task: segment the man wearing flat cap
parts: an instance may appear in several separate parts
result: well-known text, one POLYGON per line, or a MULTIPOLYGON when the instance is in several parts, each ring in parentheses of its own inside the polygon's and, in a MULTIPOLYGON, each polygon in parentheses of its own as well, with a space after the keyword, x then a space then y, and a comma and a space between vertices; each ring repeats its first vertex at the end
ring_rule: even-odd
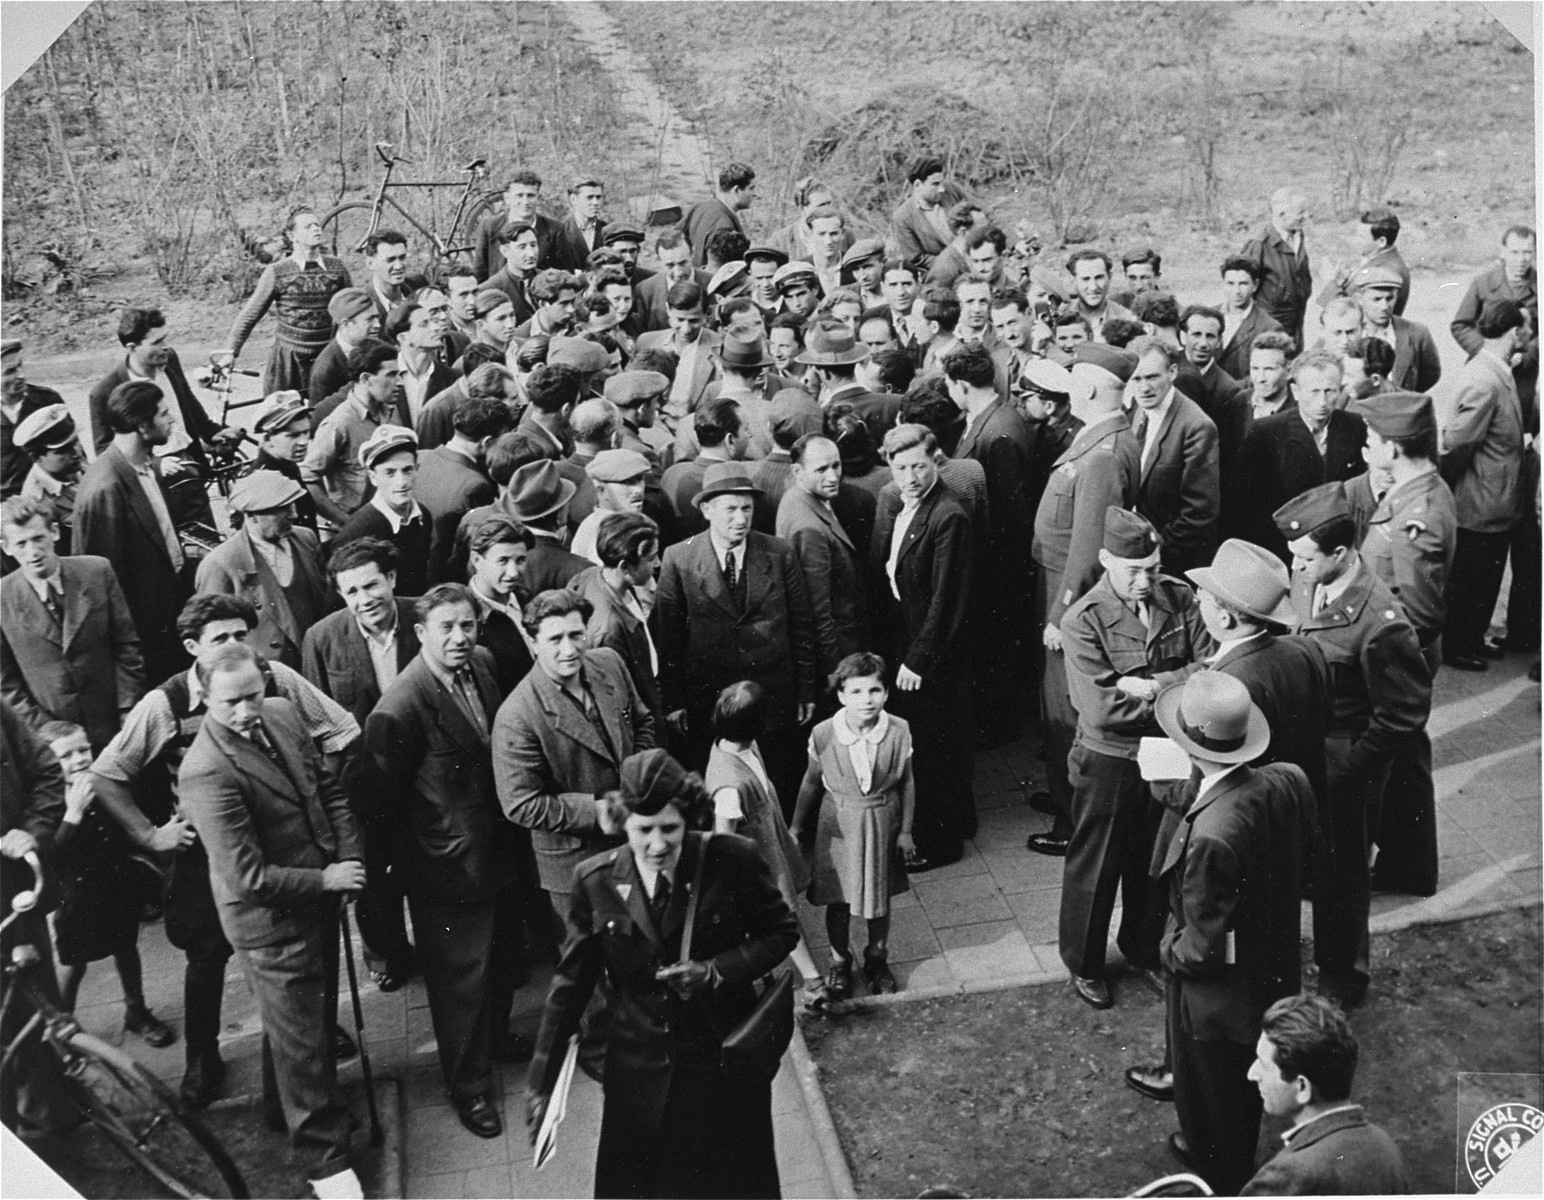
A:
POLYGON ((654 614, 664 706, 672 728, 688 748, 687 764, 705 764, 711 737, 711 713, 721 689, 744 678, 757 681, 767 692, 767 734, 761 743, 771 779, 784 805, 790 808, 805 766, 803 731, 814 711, 816 643, 813 615, 802 569, 792 548, 779 539, 751 530, 757 488, 743 464, 722 461, 708 467, 694 502, 707 523, 707 530, 665 550, 654 614))
POLYGON ((1279 508, 1274 518, 1293 556, 1295 631, 1317 642, 1330 666, 1331 714, 1326 742, 1327 804, 1320 814, 1323 844, 1314 884, 1314 952, 1320 975, 1319 989, 1349 1009, 1362 1002, 1368 986, 1369 853, 1394 755, 1426 724, 1430 711, 1431 679, 1413 629, 1390 590, 1371 572, 1355 548, 1356 529, 1341 483, 1325 483, 1279 508))
POLYGON ((296 524, 317 531, 317 511, 314 499, 304 485, 300 464, 304 461, 310 444, 313 410, 298 391, 282 391, 269 395, 252 428, 258 439, 258 452, 245 473, 257 471, 274 471, 302 485, 303 495, 294 502, 296 524))
POLYGON ((359 462, 367 474, 372 496, 341 527, 334 541, 333 552, 352 541, 365 537, 381 538, 394 544, 401 559, 397 573, 398 592, 414 598, 428 591, 430 550, 432 539, 429 517, 414 496, 418 464, 417 440, 412 430, 399 425, 381 426, 359 450, 359 462))
POLYGON ((880 277, 885 259, 885 247, 881 238, 863 238, 853 243, 845 252, 840 262, 840 277, 842 282, 851 286, 858 291, 865 310, 885 307, 885 298, 880 287, 880 277))
POLYGON ((780 299, 782 310, 807 320, 812 316, 825 296, 818 273, 811 263, 800 260, 793 260, 778 268, 773 277, 780 299))
POLYGON ((74 423, 65 404, 42 407, 21 420, 15 427, 15 448, 32 461, 19 493, 22 498, 37 502, 45 502, 53 508, 60 535, 58 553, 70 554, 75 500, 85 459, 74 423))
POLYGON ((1064 853, 1071 830, 1071 789, 1065 769, 1078 720, 1070 702, 1059 627, 1064 613, 1099 579, 1105 512, 1111 506, 1128 507, 1134 502, 1140 477, 1140 451, 1121 406, 1124 387, 1135 369, 1135 357, 1112 347, 1089 343, 1081 347, 1070 373, 1070 412, 1083 425, 1068 448, 1055 462, 1036 512, 1031 554, 1039 577, 1033 620, 1046 651, 1041 693, 1047 791, 1036 807, 1055 813, 1057 823, 1050 832, 1029 835, 1028 848, 1055 856, 1064 853))
POLYGON ((273 471, 257 471, 238 480, 231 489, 230 506, 244 515, 242 527, 204 559, 197 571, 196 588, 198 592, 221 592, 240 596, 252 603, 258 614, 258 624, 246 640, 266 659, 300 670, 305 632, 329 610, 328 583, 316 532, 295 526, 295 505, 306 493, 297 481, 273 471))
POLYGON ((1361 308, 1365 323, 1364 336, 1384 341, 1395 350, 1394 364, 1385 377, 1393 389, 1428 393, 1441 378, 1442 370, 1436 343, 1427 326, 1394 314, 1402 282, 1398 271, 1378 266, 1367 266, 1358 270, 1351 278, 1350 287, 1361 308))
POLYGON ((1147 971, 1157 968, 1157 915, 1160 911, 1148 875, 1160 815, 1141 777, 1136 758, 1140 737, 1154 733, 1152 702, 1163 679, 1212 652, 1214 647, 1188 586, 1159 572, 1161 539, 1148 521, 1133 511, 1111 505, 1104 516, 1100 579, 1062 616, 1061 633, 1070 697, 1077 714, 1077 736, 1068 764, 1073 794, 1059 922, 1060 951, 1076 996, 1097 1009, 1113 1004, 1105 973, 1106 942, 1117 889, 1121 892, 1123 912, 1117 943, 1128 964, 1147 971))
POLYGON ((1299 924, 1305 865, 1311 859, 1315 837, 1314 795, 1304 773, 1290 762, 1250 767, 1266 753, 1274 733, 1243 683, 1221 671, 1205 671, 1160 693, 1152 709, 1160 727, 1190 758, 1195 774, 1183 786, 1185 813, 1161 863, 1159 879, 1168 896, 1168 917, 1160 952, 1167 979, 1168 1034, 1174 1059, 1174 1098, 1180 1131, 1169 1138, 1171 1153, 1220 1195, 1235 1195, 1252 1174, 1263 1102, 1248 1076, 1265 1011, 1276 999, 1301 991, 1299 924))
POLYGON ((651 467, 649 460, 636 450, 620 449, 607 449, 599 452, 584 468, 595 489, 596 507, 581 522, 575 531, 570 548, 573 553, 596 564, 601 562, 596 546, 601 527, 611 517, 622 512, 643 513, 647 480, 651 467))
POLYGON ((349 287, 336 292, 328 302, 328 313, 335 326, 333 337, 312 366, 307 392, 312 404, 317 405, 350 383, 348 361, 350 353, 368 338, 380 336, 381 318, 371 294, 361 288, 349 287))
MULTIPOLYGON (((1394 480, 1371 515, 1359 550, 1370 569, 1399 601, 1416 634, 1429 672, 1434 678, 1442 658, 1442 630, 1447 616, 1446 587, 1450 581, 1457 536, 1457 515, 1454 498, 1436 467, 1436 427, 1431 398, 1419 393, 1390 393, 1358 402, 1352 407, 1368 424, 1367 457, 1369 472, 1385 472, 1394 480)), ((1439 877, 1431 742, 1424 728, 1411 735, 1407 745, 1395 758, 1381 816, 1372 838, 1378 849, 1372 887, 1425 896, 1434 895, 1439 877)))

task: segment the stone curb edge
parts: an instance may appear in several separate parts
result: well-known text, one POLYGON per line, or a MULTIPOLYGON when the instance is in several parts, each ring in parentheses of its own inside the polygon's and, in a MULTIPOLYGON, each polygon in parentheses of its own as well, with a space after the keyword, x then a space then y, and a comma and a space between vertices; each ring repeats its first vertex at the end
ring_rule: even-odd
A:
POLYGON ((818 1069, 809 1052, 801 1030, 796 1023, 789 1051, 789 1057, 804 1096, 815 1138, 836 1200, 853 1200, 857 1195, 851 1172, 818 1077, 818 1069))

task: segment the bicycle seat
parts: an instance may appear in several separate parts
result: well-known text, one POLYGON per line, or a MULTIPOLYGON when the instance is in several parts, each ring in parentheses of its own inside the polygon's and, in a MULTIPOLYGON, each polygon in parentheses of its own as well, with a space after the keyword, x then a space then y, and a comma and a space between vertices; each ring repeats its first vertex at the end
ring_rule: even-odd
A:
POLYGON ((469 172, 479 172, 485 169, 487 164, 486 158, 479 157, 464 167, 462 171, 469 172))

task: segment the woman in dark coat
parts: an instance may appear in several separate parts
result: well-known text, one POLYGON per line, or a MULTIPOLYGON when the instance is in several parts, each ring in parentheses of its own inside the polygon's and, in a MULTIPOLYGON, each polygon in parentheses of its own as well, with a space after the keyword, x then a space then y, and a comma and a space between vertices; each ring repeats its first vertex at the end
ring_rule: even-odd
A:
POLYGON ((797 922, 752 843, 735 835, 702 836, 712 808, 699 776, 688 774, 662 749, 631 755, 622 764, 619 790, 606 798, 607 819, 627 834, 627 846, 587 859, 576 868, 567 945, 552 983, 531 1068, 528 1119, 534 1139, 572 1034, 604 966, 613 990, 595 1190, 596 1197, 766 1197, 780 1194, 771 1117, 771 1082, 749 1082, 727 1075, 718 1064, 721 1041, 755 1006, 754 981, 784 961, 798 940, 797 922), (706 854, 688 962, 679 961, 688 899, 700 855, 706 854))

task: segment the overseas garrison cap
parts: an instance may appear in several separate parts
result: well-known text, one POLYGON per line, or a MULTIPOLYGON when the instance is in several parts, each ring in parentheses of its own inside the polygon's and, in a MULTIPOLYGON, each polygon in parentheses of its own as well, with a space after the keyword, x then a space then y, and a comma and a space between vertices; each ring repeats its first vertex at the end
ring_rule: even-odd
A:
POLYGON ((640 226, 628 220, 618 220, 606 224, 601 231, 601 242, 605 247, 620 242, 635 242, 641 246, 645 240, 645 232, 640 226))
POLYGON ((624 759, 619 772, 619 789, 625 798, 629 807, 648 812, 655 811, 680 797, 688 784, 688 774, 666 750, 656 748, 633 754, 624 759))
POLYGON ((812 282, 818 283, 818 273, 813 265, 807 261, 792 260, 779 267, 773 278, 775 284, 780 291, 792 280, 800 278, 806 278, 812 282))
POLYGON ((371 296, 364 289, 349 287, 340 290, 334 294, 328 302, 328 314, 335 324, 339 324, 358 315, 369 311, 375 306, 371 296))
POLYGON ((597 453, 585 469, 590 479, 598 483, 625 483, 639 478, 647 474, 651 468, 650 460, 634 449, 609 449, 597 453))
POLYGON ((300 417, 309 415, 313 410, 297 390, 276 391, 267 397, 267 404, 254 423, 254 431, 260 434, 277 432, 286 428, 300 417))
POLYGON ((385 457, 406 450, 416 453, 418 445, 416 436, 412 430, 403 426, 387 424, 379 427, 360 448, 358 455, 360 465, 369 470, 385 457))
POLYGON ((568 365, 583 373, 588 374, 605 369, 611 358, 600 345, 585 338, 553 336, 549 344, 546 360, 547 365, 568 365))
POLYGON ((1351 291, 1357 291, 1370 288, 1386 288, 1399 289, 1403 284, 1402 277, 1393 269, 1376 265, 1369 265, 1363 267, 1354 273, 1350 282, 1351 291))
POLYGON ((1315 487, 1290 500, 1273 513, 1273 519, 1280 533, 1289 541, 1301 538, 1336 520, 1349 518, 1351 513, 1342 481, 1333 481, 1315 487))
POLYGON ((840 265, 843 269, 855 266, 875 258, 882 257, 884 253, 884 242, 877 238, 864 238, 855 242, 842 257, 840 265))
POLYGON ((1112 505, 1105 512, 1103 548, 1113 556, 1124 559, 1141 560, 1146 559, 1159 552, 1160 542, 1158 533, 1149 521, 1138 513, 1112 505))
POLYGON ((620 372, 605 381, 604 398, 623 408, 629 408, 661 395, 669 385, 669 379, 659 372, 638 370, 620 372))
POLYGON ((1086 342, 1076 345, 1073 354, 1073 362, 1092 365, 1103 369, 1123 383, 1129 382, 1138 362, 1136 356, 1124 350, 1102 343, 1086 342))
POLYGON ((305 489, 298 481, 276 471, 260 470, 240 478, 232 486, 229 499, 232 509, 250 514, 279 510, 298 500, 305 495, 305 489))
POLYGON ((47 406, 30 414, 15 427, 14 444, 25 451, 51 450, 67 445, 76 439, 76 428, 68 409, 63 403, 47 406))
POLYGON ((743 256, 746 263, 763 259, 770 260, 780 267, 789 261, 789 255, 780 249, 766 244, 757 244, 748 248, 743 256))
POLYGON ((1428 394, 1412 392, 1394 392, 1370 396, 1355 402, 1350 406, 1352 411, 1363 418, 1369 427, 1385 439, 1414 437, 1435 430, 1436 424, 1432 402, 1428 394))
POLYGON ((485 288, 476 294, 473 306, 474 316, 479 319, 485 317, 505 304, 513 304, 512 300, 508 294, 497 288, 485 288))

